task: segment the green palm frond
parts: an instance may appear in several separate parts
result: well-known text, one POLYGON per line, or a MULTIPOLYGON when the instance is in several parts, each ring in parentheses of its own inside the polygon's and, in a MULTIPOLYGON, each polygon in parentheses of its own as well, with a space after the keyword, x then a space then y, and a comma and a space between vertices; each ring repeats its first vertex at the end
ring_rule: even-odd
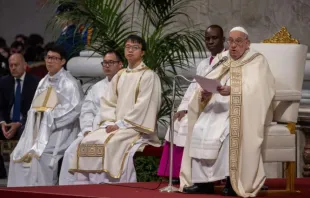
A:
MULTIPOLYGON (((180 69, 187 69, 191 63, 190 60, 194 57, 194 53, 199 52, 201 57, 205 56, 204 36, 202 31, 196 29, 190 18, 184 11, 189 7, 193 0, 132 0, 130 4, 125 5, 124 0, 50 0, 50 2, 61 4, 70 3, 75 3, 74 9, 70 11, 53 18, 53 24, 63 24, 69 21, 75 21, 78 25, 83 25, 88 24, 86 28, 93 27, 93 33, 90 48, 95 51, 101 54, 111 49, 115 49, 124 55, 124 42, 127 36, 131 34, 139 34, 147 41, 147 49, 143 59, 147 66, 156 72, 159 76, 161 80, 163 92, 162 91, 163 104, 158 116, 160 118, 170 115, 172 102, 171 98, 172 92, 172 76, 176 75, 180 69), (177 22, 181 17, 187 21, 187 25, 177 22), (135 13, 131 13, 131 8, 135 11, 135 13), (137 20, 133 21, 134 17, 137 20)), ((178 86, 177 95, 180 95, 180 86, 178 86)), ((165 123, 165 119, 159 119, 160 122, 165 123)))

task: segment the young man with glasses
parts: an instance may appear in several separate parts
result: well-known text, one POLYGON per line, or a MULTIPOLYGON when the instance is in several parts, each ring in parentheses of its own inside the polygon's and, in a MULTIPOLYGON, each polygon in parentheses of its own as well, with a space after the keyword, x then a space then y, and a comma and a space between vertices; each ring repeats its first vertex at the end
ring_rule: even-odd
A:
POLYGON ((228 59, 207 75, 206 77, 212 79, 219 79, 222 85, 217 88, 218 93, 211 93, 198 87, 194 95, 189 103, 189 130, 188 139, 184 152, 181 170, 181 183, 180 190, 186 193, 203 193, 210 194, 214 193, 214 186, 213 182, 224 179, 229 175, 222 195, 229 196, 237 195, 243 197, 254 197, 264 184, 265 176, 260 149, 264 135, 264 123, 272 101, 275 92, 274 85, 274 78, 271 72, 266 58, 261 54, 251 49, 247 31, 241 27, 235 27, 230 31, 228 41, 229 47, 229 51, 218 54, 214 61, 217 62, 226 56, 228 59))
POLYGON ((106 77, 102 80, 98 82, 89 90, 85 99, 82 106, 80 118, 80 123, 81 131, 79 134, 77 139, 70 145, 66 151, 63 159, 62 164, 61 170, 59 178, 59 185, 72 185, 74 181, 74 175, 69 173, 70 164, 73 159, 73 157, 77 150, 78 146, 85 135, 86 136, 89 132, 98 130, 100 121, 100 99, 105 96, 109 95, 109 86, 112 79, 115 75, 123 66, 123 61, 121 55, 116 51, 112 50, 107 52, 104 56, 102 64, 103 72, 106 77))
POLYGON ((90 132, 82 141, 72 163, 71 170, 76 176, 76 180, 75 184, 93 184, 104 183, 127 182, 136 182, 136 176, 133 161, 133 157, 135 152, 144 145, 149 144, 156 146, 160 145, 156 132, 157 114, 160 108, 161 100, 161 87, 160 80, 157 74, 146 66, 142 60, 144 54, 146 50, 146 43, 140 36, 132 35, 125 40, 125 56, 128 62, 128 67, 122 70, 113 78, 111 86, 112 90, 107 97, 102 97, 100 114, 101 116, 100 129, 90 132))
POLYGON ((24 131, 17 145, 11 155, 8 182, 8 187, 17 186, 40 186, 55 185, 57 181, 58 162, 62 157, 66 149, 76 137, 79 130, 79 125, 78 118, 80 114, 83 96, 82 88, 76 79, 70 73, 62 68, 66 61, 64 49, 60 46, 51 46, 45 57, 46 66, 49 73, 41 80, 36 91, 30 110, 28 112, 28 117, 24 131))

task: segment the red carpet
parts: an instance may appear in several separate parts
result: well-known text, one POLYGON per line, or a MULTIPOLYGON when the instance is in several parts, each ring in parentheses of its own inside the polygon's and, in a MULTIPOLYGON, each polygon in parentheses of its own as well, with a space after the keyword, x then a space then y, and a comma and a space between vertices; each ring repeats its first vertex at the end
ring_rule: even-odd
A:
MULTIPOLYGON (((193 198, 205 197, 214 198, 218 198, 222 197, 219 193, 215 195, 190 195, 178 193, 160 193, 158 189, 154 190, 147 190, 149 189, 153 189, 157 187, 159 183, 130 183, 132 184, 98 185, 91 185, 69 186, 38 187, 30 187, 8 188, 0 188, 0 192, 1 198, 4 197, 8 198, 9 197, 17 196, 25 198, 45 198, 58 197, 63 198, 84 197, 88 197, 115 198, 173 198, 184 198, 188 197, 193 198), (141 189, 143 188, 149 188, 147 189, 141 189)), ((284 196, 283 195, 279 196, 283 198, 289 197, 293 198, 298 197, 310 197, 310 178, 302 178, 296 180, 296 189, 301 191, 300 193, 291 195, 288 194, 284 196)), ((285 181, 282 179, 271 179, 266 182, 270 189, 284 189, 285 185, 285 181)), ((162 184, 161 187, 164 187, 168 184, 162 184)))

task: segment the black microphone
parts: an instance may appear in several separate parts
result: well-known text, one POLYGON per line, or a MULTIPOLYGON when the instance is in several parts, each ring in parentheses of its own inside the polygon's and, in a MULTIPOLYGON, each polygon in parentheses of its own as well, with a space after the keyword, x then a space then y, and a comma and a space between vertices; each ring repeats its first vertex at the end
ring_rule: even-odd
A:
POLYGON ((229 57, 225 56, 217 62, 214 66, 212 66, 211 70, 204 75, 205 76, 206 76, 214 70, 220 65, 228 60, 228 58, 229 57))
POLYGON ((223 63, 227 61, 229 59, 227 58, 229 57, 225 56, 220 60, 218 61, 220 62, 218 62, 212 66, 211 70, 209 71, 207 71, 209 72, 204 75, 205 76, 207 76, 209 74, 219 66, 223 63))
POLYGON ((225 56, 220 60, 213 66, 212 65, 212 70, 213 70, 220 65, 228 60, 228 58, 229 57, 225 56))

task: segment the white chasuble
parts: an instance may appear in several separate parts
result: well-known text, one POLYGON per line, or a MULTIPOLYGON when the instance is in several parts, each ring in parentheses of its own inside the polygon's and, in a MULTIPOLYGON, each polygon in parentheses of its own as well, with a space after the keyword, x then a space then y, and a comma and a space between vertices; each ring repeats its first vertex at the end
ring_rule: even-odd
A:
POLYGON ((68 72, 63 69, 53 76, 46 75, 40 82, 38 86, 30 109, 28 112, 28 116, 23 133, 17 145, 11 155, 8 182, 8 186, 36 186, 55 185, 57 181, 58 160, 63 156, 65 150, 76 137, 79 130, 78 118, 80 113, 83 96, 82 88, 75 78, 68 72))
POLYGON ((161 86, 159 76, 142 63, 135 68, 131 70, 127 68, 118 72, 112 80, 111 85, 112 91, 109 91, 109 96, 101 98, 101 128, 91 132, 82 140, 80 144, 74 160, 72 161, 71 172, 88 173, 106 173, 112 178, 120 178, 125 169, 125 162, 131 149, 139 142, 156 146, 160 146, 158 138, 155 131, 157 120, 157 114, 160 108, 161 100, 161 86), (106 133, 105 126, 118 124, 119 129, 110 133, 106 133))
MULTIPOLYGON (((201 166, 211 167, 211 169, 205 169, 201 168, 202 171, 211 171, 204 174, 205 178, 205 182, 216 180, 217 174, 220 175, 219 179, 228 172, 223 166, 228 160, 229 174, 233 188, 238 195, 242 197, 251 197, 255 196, 264 183, 266 177, 265 175, 261 153, 261 145, 263 141, 264 134, 265 122, 268 113, 271 107, 271 103, 275 93, 275 82, 267 61, 264 56, 253 50, 247 50, 241 58, 235 61, 231 59, 228 52, 224 52, 218 55, 214 61, 215 63, 223 57, 228 55, 229 59, 210 73, 207 77, 221 79, 222 84, 228 74, 231 90, 231 94, 226 98, 218 96, 220 94, 213 94, 205 104, 201 104, 200 90, 198 89, 192 98, 189 107, 189 133, 184 152, 180 175, 181 179, 181 183, 180 190, 182 191, 184 186, 189 186, 193 184, 192 165, 197 166, 199 160, 201 166), (219 118, 212 123, 210 122, 203 127, 200 123, 204 116, 207 122, 213 119, 211 115, 219 118)), ((198 182, 203 182, 203 178, 200 178, 198 182)))

